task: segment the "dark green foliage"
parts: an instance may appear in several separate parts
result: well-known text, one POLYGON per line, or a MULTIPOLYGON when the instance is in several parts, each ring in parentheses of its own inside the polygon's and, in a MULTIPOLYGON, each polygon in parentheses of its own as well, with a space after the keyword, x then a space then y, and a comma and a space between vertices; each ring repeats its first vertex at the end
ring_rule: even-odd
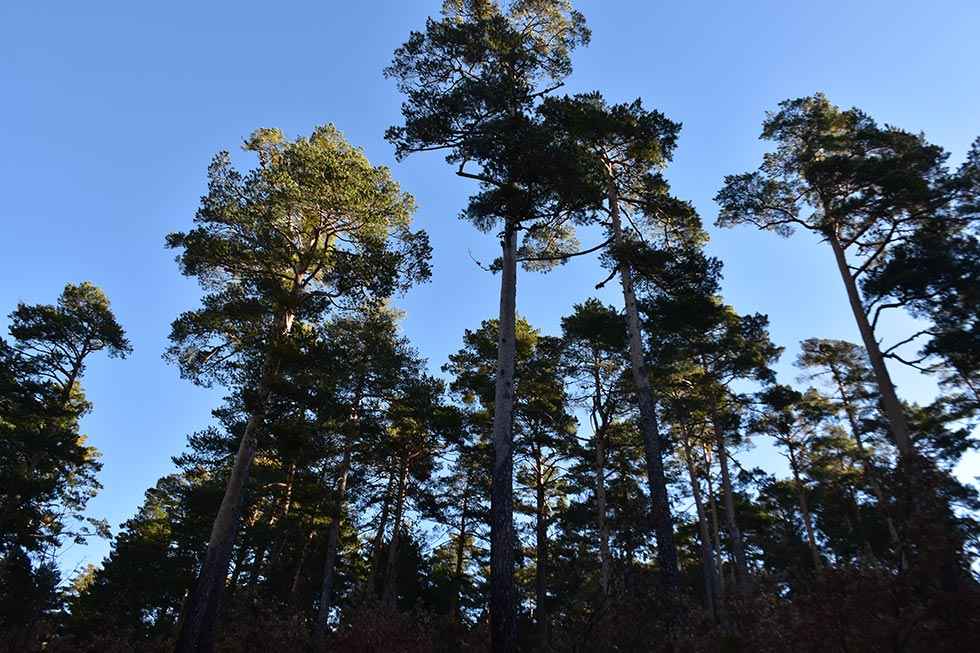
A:
POLYGON ((680 125, 640 101, 609 104, 599 92, 553 96, 571 72, 571 52, 591 35, 569 0, 445 0, 442 14, 408 37, 385 72, 403 93, 402 124, 386 131, 397 157, 438 149, 459 176, 480 182, 462 216, 501 240, 501 313, 466 333, 437 376, 401 330, 393 296, 430 277, 428 237, 408 228, 414 200, 329 124, 290 142, 276 129, 258 129, 244 144, 258 165, 240 173, 225 152, 215 156, 193 228, 167 236, 182 273, 201 282, 202 305, 177 317, 165 356, 196 384, 223 386, 226 397, 116 534, 108 557, 63 580, 57 560, 58 547, 108 533, 108 525, 85 514, 102 463, 79 429, 89 405, 79 384, 91 354, 125 357, 132 349, 103 292, 88 283, 67 286, 56 305, 19 305, 10 316, 10 343, 0 338, 0 651, 94 651, 507 651, 967 651, 980 639, 980 596, 975 571, 980 548, 980 494, 953 474, 962 457, 976 450, 980 378, 980 139, 957 171, 947 168, 945 151, 915 133, 879 124, 861 110, 835 107, 821 94, 783 102, 764 122, 762 137, 774 145, 756 172, 728 176, 717 196, 720 226, 748 223, 786 236, 803 227, 831 246, 864 346, 816 337, 800 342, 798 385, 786 385, 773 368, 785 348, 771 341, 768 315, 738 311, 721 297, 721 262, 704 253, 707 236, 692 205, 674 196, 663 172, 678 143, 680 125), (593 253, 623 289, 623 308, 589 298, 561 318, 559 333, 547 334, 516 315, 517 269, 550 270, 573 256, 593 253), (900 400, 885 361, 909 364, 940 382, 937 400, 923 406, 900 400), (878 319, 891 308, 905 308, 924 328, 893 345, 879 342, 878 319), (770 446, 787 464, 748 469, 746 450, 770 446), (605 240, 582 251, 575 237, 581 227, 605 240))
POLYGON ((56 305, 20 305, 10 314, 12 346, 0 337, 0 588, 0 632, 6 633, 13 649, 29 650, 54 623, 55 611, 63 604, 57 588, 61 580, 55 556, 60 545, 83 542, 91 536, 109 537, 107 523, 84 514, 87 503, 102 488, 95 476, 101 467, 99 454, 79 431, 79 419, 93 407, 86 400, 80 384, 89 355, 105 350, 111 357, 125 357, 132 349, 103 292, 88 282, 77 285, 67 284, 56 305))

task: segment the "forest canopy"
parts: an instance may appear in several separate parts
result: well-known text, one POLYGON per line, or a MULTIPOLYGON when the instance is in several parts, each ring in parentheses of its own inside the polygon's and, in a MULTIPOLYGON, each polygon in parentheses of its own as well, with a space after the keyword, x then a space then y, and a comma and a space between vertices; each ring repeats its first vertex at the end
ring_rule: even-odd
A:
POLYGON ((592 39, 586 18, 569 0, 446 0, 442 12, 407 34, 382 72, 402 102, 398 123, 378 126, 397 158, 442 157, 442 175, 468 182, 471 195, 457 212, 500 252, 485 268, 499 283, 498 312, 470 325, 446 360, 431 360, 405 333, 398 301, 438 274, 428 233, 414 222, 416 202, 394 168, 376 165, 331 122, 297 135, 260 127, 244 138, 242 159, 222 150, 199 172, 207 187, 188 229, 159 235, 181 274, 197 284, 199 301, 173 316, 164 356, 176 382, 218 389, 223 398, 117 532, 87 511, 105 464, 80 425, 93 406, 82 389, 92 360, 109 356, 121 367, 134 349, 106 294, 90 282, 68 283, 52 304, 17 303, 0 344, 0 651, 636 651, 967 651, 980 637, 980 494, 953 471, 980 443, 980 137, 958 165, 914 125, 893 126, 817 92, 766 107, 758 166, 714 181, 718 228, 772 231, 771 248, 803 231, 826 252, 827 267, 813 272, 833 279, 860 339, 854 343, 814 332, 801 343, 774 342, 770 316, 734 305, 721 290, 724 262, 707 252, 708 230, 693 203, 672 189, 667 173, 682 145, 682 116, 669 116, 644 98, 614 103, 599 90, 567 94, 563 86, 592 39), (596 262, 590 297, 565 309, 550 332, 521 313, 535 296, 519 292, 521 275, 549 273, 547 283, 563 284, 563 264, 586 257, 596 262), (56 562, 59 548, 98 537, 111 539, 109 556, 67 577, 56 562), (892 376, 901 365, 937 383, 938 393, 928 404, 903 397, 892 376), (779 452, 776 465, 752 466, 747 451, 757 443, 779 452), (915 329, 896 337, 882 325, 901 311, 915 329), (774 368, 795 351, 796 379, 781 378, 774 368))

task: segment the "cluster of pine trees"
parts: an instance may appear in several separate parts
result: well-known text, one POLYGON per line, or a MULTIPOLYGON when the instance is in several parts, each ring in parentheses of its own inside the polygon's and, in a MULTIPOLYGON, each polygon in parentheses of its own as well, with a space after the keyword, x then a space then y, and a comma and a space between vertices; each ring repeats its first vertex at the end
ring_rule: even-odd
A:
POLYGON ((574 50, 590 41, 585 19, 567 0, 447 0, 442 14, 408 37, 385 72, 404 94, 403 121, 386 132, 399 158, 441 150, 453 173, 476 184, 462 217, 499 242, 500 313, 468 330, 439 375, 403 335, 392 299, 430 277, 428 236, 412 228, 413 198, 329 124, 291 141, 276 129, 257 129, 245 143, 258 165, 240 172, 225 152, 214 157, 193 229, 167 236, 182 273, 201 282, 201 304, 175 318, 165 356, 190 382, 227 390, 212 425, 196 434, 113 540, 110 556, 63 584, 52 555, 61 544, 108 532, 108 525, 83 516, 102 464, 79 432, 79 419, 90 408, 79 385, 89 355, 125 356, 131 348, 102 291, 89 284, 68 285, 56 305, 19 305, 11 315, 10 344, 0 339, 0 644, 11 651, 245 651, 264 650, 409 651, 736 651, 956 651, 980 637, 978 585, 971 569, 980 541, 977 492, 951 475, 959 459, 978 444, 970 432, 980 411, 980 139, 958 169, 920 134, 880 124, 858 109, 841 109, 820 95, 786 101, 766 116, 761 137, 772 144, 757 171, 726 177, 718 194, 719 226, 748 224, 786 236, 799 229, 814 232, 834 257, 862 342, 812 338, 800 344, 798 385, 779 384, 772 368, 784 350, 770 340, 766 315, 740 313, 720 296, 721 262, 705 254, 706 233, 692 204, 674 196, 664 177, 681 125, 641 102, 610 104, 598 93, 560 95, 574 50), (622 308, 591 299, 569 308, 558 333, 545 334, 518 315, 517 270, 546 271, 585 254, 602 262, 597 288, 615 283, 622 290, 622 308), (901 401, 889 376, 889 360, 937 378, 941 394, 926 407, 901 401), (883 343, 875 329, 888 310, 906 310, 923 328, 898 343, 883 343), (787 460, 782 470, 747 469, 738 458, 750 440, 771 442, 787 460))

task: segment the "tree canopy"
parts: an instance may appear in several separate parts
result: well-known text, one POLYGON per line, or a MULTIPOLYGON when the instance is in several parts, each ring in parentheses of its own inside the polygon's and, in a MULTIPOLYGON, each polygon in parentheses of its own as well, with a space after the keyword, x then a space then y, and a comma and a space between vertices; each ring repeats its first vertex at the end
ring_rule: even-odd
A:
MULTIPOLYGON (((783 101, 761 124, 767 149, 757 170, 725 176, 716 195, 718 228, 748 225, 785 237, 804 229, 831 251, 860 343, 813 331, 800 343, 786 342, 775 305, 799 306, 807 297, 729 296, 698 210, 668 182, 681 140, 681 123, 643 100, 607 100, 604 89, 559 95, 591 33, 571 0, 445 0, 441 13, 407 36, 384 71, 402 97, 400 122, 383 133, 397 159, 441 151, 453 174, 477 185, 459 215, 500 244, 500 257, 482 270, 500 276, 499 314, 477 317, 440 358, 431 360, 403 323, 402 297, 435 274, 428 234, 412 225, 415 201, 396 180, 397 170, 373 164, 330 123, 299 136, 258 128, 243 143, 244 168, 220 151, 206 170, 207 189, 188 227, 165 236, 181 274, 198 282, 201 302, 176 315, 163 356, 186 382, 221 390, 209 419, 186 434, 186 446, 115 532, 88 509, 107 461, 89 442, 85 416, 113 399, 87 400, 81 381, 106 373, 92 356, 124 359, 134 350, 105 293, 92 283, 68 284, 54 304, 16 304, 0 347, 0 651, 494 651, 966 651, 980 641, 980 494, 954 470, 976 448, 980 408, 980 138, 958 167, 920 132, 880 123, 860 108, 841 108, 820 93, 783 101), (549 284, 575 282, 581 300, 543 321, 516 292, 520 272, 552 271, 549 284), (64 575, 60 553, 95 536, 111 540, 106 558, 64 575), (891 380, 898 364, 936 382, 935 397, 918 405, 891 380), (909 332, 885 343, 884 326, 896 309, 911 315, 909 332), (592 255, 585 286, 558 266, 592 255), (789 351, 798 377, 789 380, 778 361, 789 351)), ((441 297, 414 324, 435 323, 464 300, 441 297)))

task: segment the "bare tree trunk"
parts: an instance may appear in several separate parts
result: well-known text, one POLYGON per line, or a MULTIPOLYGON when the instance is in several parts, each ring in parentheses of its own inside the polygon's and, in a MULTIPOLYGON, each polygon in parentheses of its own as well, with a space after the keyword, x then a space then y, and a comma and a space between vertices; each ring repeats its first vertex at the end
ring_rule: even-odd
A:
POLYGON ((73 365, 66 378, 60 397, 59 402, 62 409, 67 409, 71 396, 71 392, 80 373, 84 358, 84 355, 75 359, 73 365))
POLYGON ((549 620, 547 604, 548 544, 547 533, 547 525, 548 513, 546 501, 545 472, 543 467, 542 452, 540 446, 535 446, 535 494, 536 498, 535 515, 536 550, 535 581, 535 608, 537 627, 538 650, 546 650, 549 642, 549 620))
POLYGON ((720 524, 711 471, 711 465, 706 450, 705 454, 706 464, 706 477, 711 518, 714 547, 716 574, 718 581, 718 602, 720 606, 724 606, 727 590, 725 580, 720 537, 720 524))
POLYGON ((789 460, 792 473, 805 528, 807 539, 814 565, 814 567, 818 574, 823 572, 823 563, 819 551, 815 537, 811 514, 809 510, 806 494, 806 490, 804 486, 800 475, 798 463, 794 446, 787 443, 789 450, 789 460))
MULTIPOLYGON (((889 534, 890 541, 901 559, 900 565, 905 568, 904 554, 898 531, 888 508, 888 504, 878 478, 878 474, 869 452, 865 449, 854 406, 844 384, 840 371, 835 364, 830 364, 831 372, 838 390, 851 431, 860 456, 863 473, 877 501, 878 509, 884 516, 889 534)), ((866 544, 870 550, 870 543, 866 544)))
POLYGON ((299 587, 301 581, 303 569, 307 558, 310 545, 313 541, 315 532, 311 529, 304 542, 290 587, 289 592, 289 602, 293 604, 297 602, 299 587))
MULTIPOLYGON (((296 467, 295 463, 290 464, 283 499, 278 510, 278 514, 274 522, 270 523, 270 526, 278 521, 287 519, 291 510, 293 488, 295 479, 296 467)), ((288 528, 284 528, 273 550, 268 563, 268 568, 271 570, 275 568, 291 534, 288 528)))
MULTIPOLYGON (((619 270, 629 333, 629 350, 632 375, 641 417, 640 422, 645 452, 648 481, 650 487, 652 507, 651 514, 657 545, 657 557, 667 600, 672 600, 679 587, 679 573, 677 553, 673 532, 673 522, 670 509, 657 414, 644 357, 639 316, 633 283, 631 266, 624 262, 619 262, 619 270)), ((613 228, 613 243, 619 252, 625 245, 621 223, 618 193, 614 180, 610 178, 608 184, 608 200, 613 228)))
POLYGON ((396 568, 398 549, 400 542, 400 536, 403 517, 408 469, 407 455, 401 464, 398 481, 395 512, 392 535, 389 546, 383 581, 382 602, 389 607, 394 607, 397 591, 397 579, 396 568))
MULTIPOLYGON (((215 625, 229 567, 230 559, 238 528, 242 494, 257 447, 259 429, 264 418, 273 382, 278 374, 279 358, 271 349, 266 354, 259 382, 255 390, 254 403, 245 427, 221 504, 212 528, 204 562, 188 603, 175 649, 177 653, 209 653, 213 650, 215 625)), ((284 313, 276 319, 277 328, 273 336, 274 342, 289 335, 294 317, 289 313, 284 313)))
POLYGON ((353 445, 353 437, 348 436, 337 480, 335 492, 335 500, 331 509, 332 517, 327 536, 327 548, 318 609, 313 626, 313 641, 315 650, 322 649, 326 635, 331 603, 331 594, 339 541, 340 522, 344 512, 344 505, 351 461, 353 445))
POLYGON ((605 486, 605 472, 606 454, 604 429, 596 432, 596 453, 595 462, 596 484, 595 490, 596 496, 596 503, 597 523, 599 534, 600 566, 600 586, 604 597, 609 594, 610 567, 609 529, 606 517, 607 505, 605 486))
POLYGON ((702 564, 705 584, 705 606, 708 613, 714 615, 716 619, 721 620, 721 609, 716 600, 718 593, 718 579, 715 573, 714 558, 709 527, 701 492, 700 480, 698 479, 690 449, 689 443, 686 439, 683 443, 685 460, 690 480, 698 518, 699 532, 701 543, 702 564))
POLYGON ((739 590, 744 592, 748 590, 749 584, 748 568, 743 539, 737 524, 737 520, 735 512, 734 493, 728 466, 728 457, 724 434, 716 424, 715 428, 719 462, 721 473, 723 498, 725 506, 727 528, 735 560, 736 584, 739 590))
MULTIPOLYGON (((245 558, 247 557, 248 549, 244 542, 239 547, 238 555, 236 556, 233 567, 230 581, 231 591, 233 591, 237 588, 240 576, 244 568, 245 558)), ((186 597, 184 602, 186 604, 186 597)))
POLYGON ((466 531, 467 526, 468 492, 469 488, 464 488, 463 501, 461 510, 458 541, 457 541, 453 583, 454 587, 451 599, 451 613, 453 623, 457 624, 461 623, 461 596, 465 555, 466 531))
POLYGON ((390 511, 391 498, 396 480, 395 470, 389 470, 388 477, 382 501, 382 507, 378 518, 379 522, 373 542, 370 574, 364 590, 364 598, 374 598, 378 590, 378 581, 382 562, 384 538, 390 511))
POLYGON ((513 418, 514 378, 516 354, 516 322, 517 224, 507 221, 503 234, 498 353, 493 424, 494 463, 491 490, 490 615, 491 648, 494 653, 514 653, 517 645, 516 612, 516 595, 514 587, 513 462, 513 418))
MULTIPOLYGON (((269 514, 268 526, 270 537, 275 526, 281 518, 287 517, 290 508, 294 475, 295 475, 295 464, 291 464, 288 471, 282 499, 269 514)), ((263 543, 256 552, 250 573, 247 588, 249 592, 253 591, 260 575, 268 548, 268 543, 263 543)), ((269 569, 273 566, 277 558, 281 544, 285 542, 285 537, 281 537, 273 551, 268 563, 269 569)))
POLYGON ((905 415, 893 385, 881 351, 862 303, 855 279, 851 274, 843 247, 836 234, 831 234, 828 238, 832 247, 840 274, 845 286, 849 302, 871 364, 891 432, 902 458, 907 460, 915 457, 916 452, 910 437, 905 415))

